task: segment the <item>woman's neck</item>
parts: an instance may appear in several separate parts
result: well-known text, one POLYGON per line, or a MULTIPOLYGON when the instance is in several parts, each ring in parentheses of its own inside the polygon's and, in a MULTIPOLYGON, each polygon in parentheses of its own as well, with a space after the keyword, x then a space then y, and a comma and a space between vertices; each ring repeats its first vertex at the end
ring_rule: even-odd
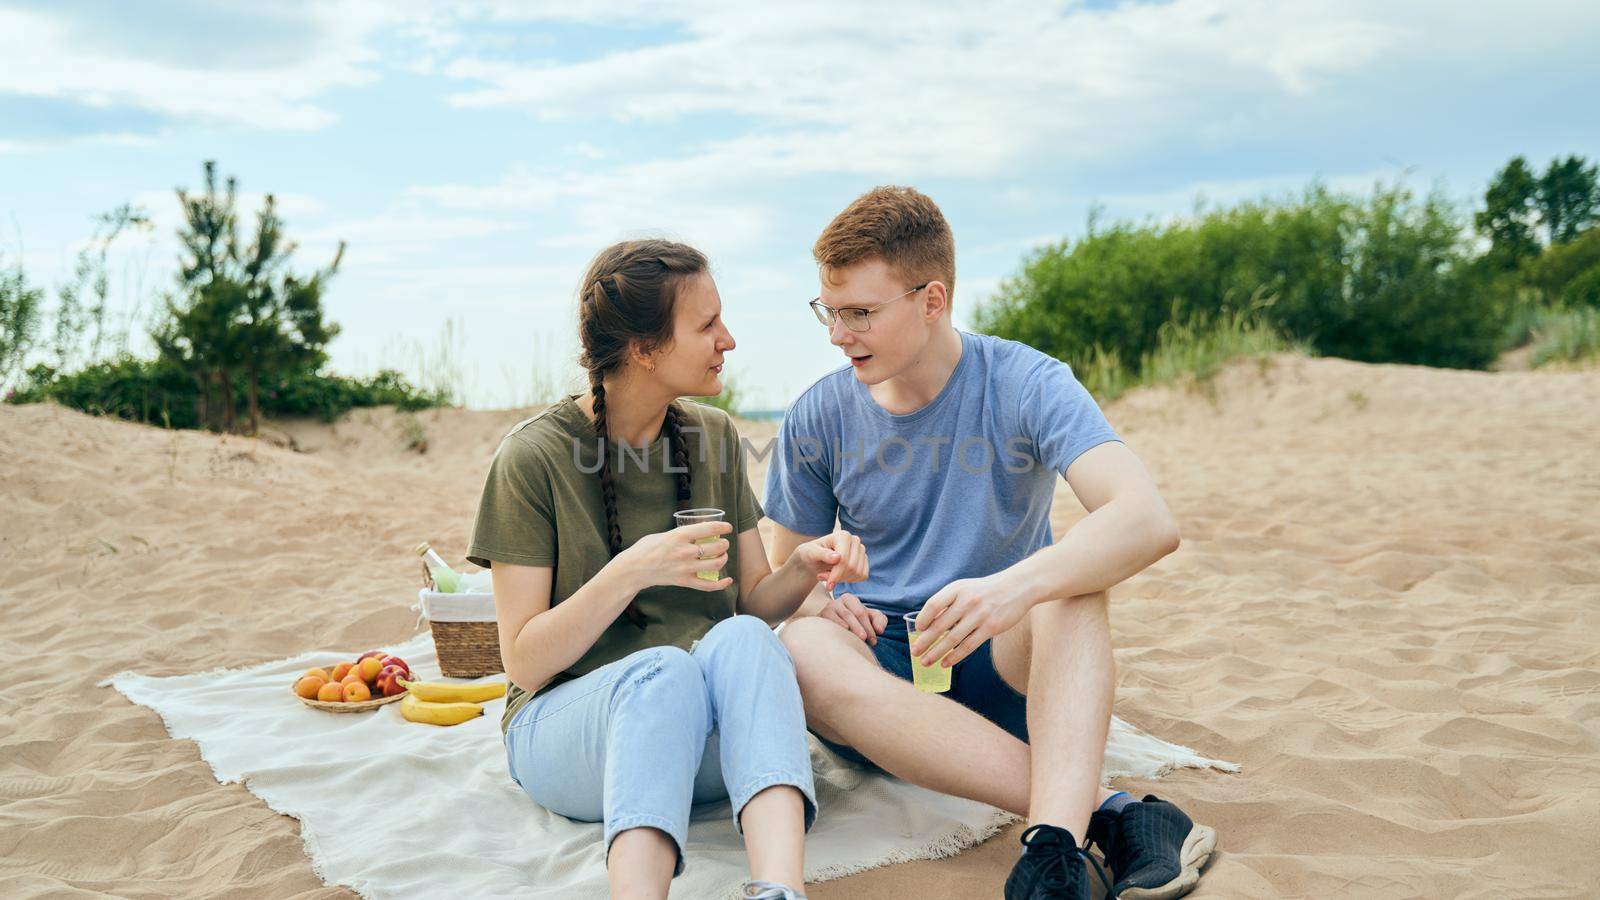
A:
MULTIPOLYGON (((670 398, 651 390, 649 386, 621 377, 606 377, 604 381, 608 435, 610 439, 635 447, 647 447, 660 436, 670 398)), ((595 418, 593 393, 587 393, 577 400, 579 407, 591 421, 595 418)))

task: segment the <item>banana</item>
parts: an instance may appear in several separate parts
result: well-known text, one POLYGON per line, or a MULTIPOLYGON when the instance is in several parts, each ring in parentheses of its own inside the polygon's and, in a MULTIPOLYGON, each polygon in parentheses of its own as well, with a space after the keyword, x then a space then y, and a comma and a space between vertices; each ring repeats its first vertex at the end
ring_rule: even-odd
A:
POLYGON ((503 680, 471 684, 458 684, 439 682, 422 682, 399 679, 398 683, 406 687, 408 692, 419 700, 440 703, 481 703, 503 696, 506 691, 506 684, 503 680))
POLYGON ((409 694, 400 702, 400 711, 403 717, 409 721, 443 726, 460 724, 483 714, 483 708, 480 704, 467 702, 438 703, 420 700, 414 695, 409 694))

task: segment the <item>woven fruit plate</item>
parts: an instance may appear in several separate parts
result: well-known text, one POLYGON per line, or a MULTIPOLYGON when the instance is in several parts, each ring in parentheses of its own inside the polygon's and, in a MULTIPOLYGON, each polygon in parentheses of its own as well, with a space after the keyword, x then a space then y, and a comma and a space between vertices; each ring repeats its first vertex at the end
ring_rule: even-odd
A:
POLYGON ((382 697, 375 697, 366 701, 347 702, 343 701, 322 701, 300 697, 291 684, 291 694, 304 704, 313 708, 336 713, 350 713, 365 712, 404 698, 405 693, 382 697))

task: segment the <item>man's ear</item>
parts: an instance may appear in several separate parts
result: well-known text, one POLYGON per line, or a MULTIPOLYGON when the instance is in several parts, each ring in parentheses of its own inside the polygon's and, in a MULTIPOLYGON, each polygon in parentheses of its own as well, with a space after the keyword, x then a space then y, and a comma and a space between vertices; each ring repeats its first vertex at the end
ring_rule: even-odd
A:
POLYGON ((929 282, 923 293, 924 317, 931 322, 937 320, 940 316, 949 311, 950 305, 950 299, 947 287, 943 281, 934 280, 929 282))

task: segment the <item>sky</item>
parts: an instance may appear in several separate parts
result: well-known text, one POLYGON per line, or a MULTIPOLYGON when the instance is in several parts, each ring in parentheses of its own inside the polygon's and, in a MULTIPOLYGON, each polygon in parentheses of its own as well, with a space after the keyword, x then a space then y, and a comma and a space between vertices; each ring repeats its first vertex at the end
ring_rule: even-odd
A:
POLYGON ((912 184, 938 201, 957 237, 957 325, 1041 244, 1083 236, 1091 207, 1104 218, 1165 221, 1190 213, 1198 196, 1214 204, 1295 192, 1314 179, 1357 193, 1383 179, 1474 201, 1496 169, 1520 153, 1541 169, 1555 155, 1600 156, 1600 3, 1427 0, 896 3, 282 2, 272 3, 0 0, 0 263, 20 261, 32 282, 51 288, 67 280, 101 213, 126 202, 146 208, 153 227, 113 245, 113 305, 137 322, 174 286, 178 187, 198 188, 204 159, 238 178, 243 211, 275 195, 301 272, 327 265, 341 239, 348 248, 324 302, 343 332, 329 348, 334 370, 359 375, 390 365, 423 376, 453 359, 472 407, 516 406, 574 382, 577 283, 593 254, 616 239, 666 235, 707 252, 737 345, 727 366, 747 408, 780 408, 843 360, 805 306, 818 290, 810 246, 834 213, 875 184, 912 184))

